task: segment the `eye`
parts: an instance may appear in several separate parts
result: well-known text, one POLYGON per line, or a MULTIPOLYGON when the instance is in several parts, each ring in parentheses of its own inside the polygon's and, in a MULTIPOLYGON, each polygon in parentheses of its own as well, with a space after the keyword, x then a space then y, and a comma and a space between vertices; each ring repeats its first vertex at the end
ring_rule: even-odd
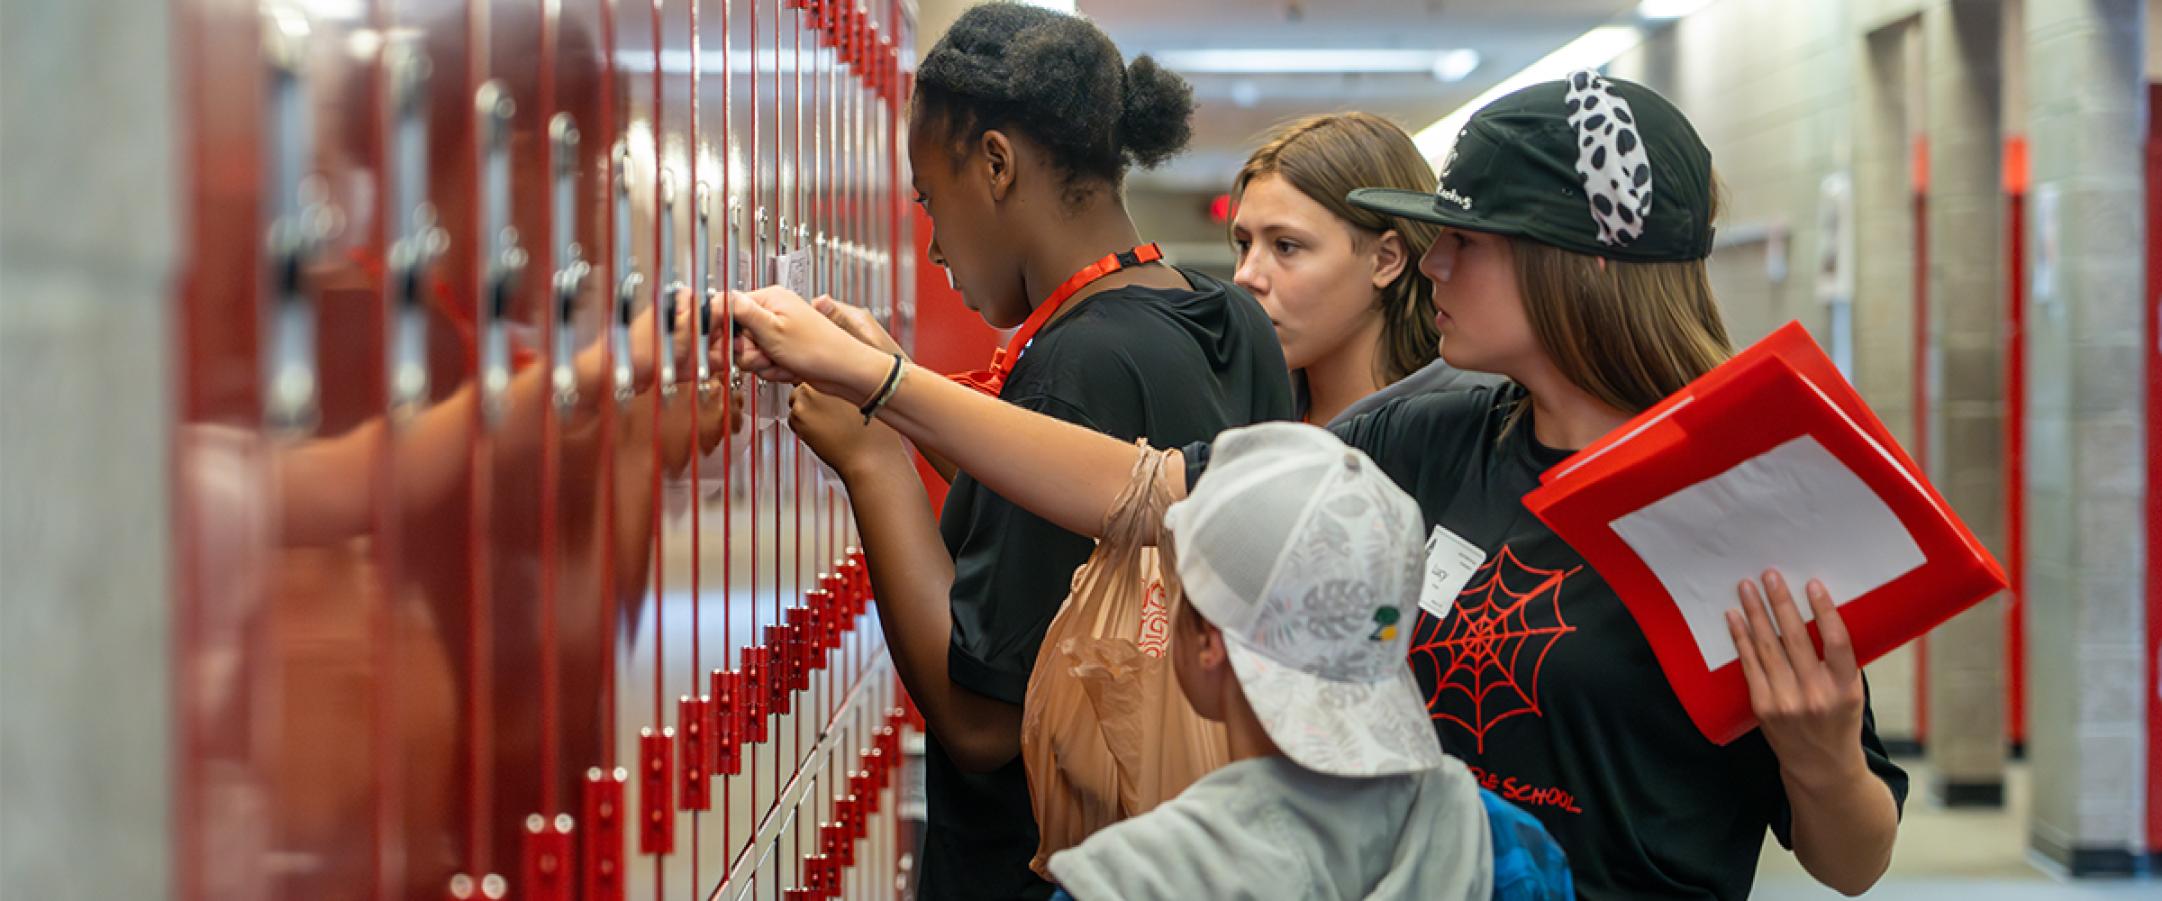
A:
POLYGON ((927 209, 928 201, 927 197, 919 191, 913 193, 912 201, 919 206, 927 209))
POLYGON ((1279 255, 1286 256, 1291 255, 1303 248, 1296 242, 1288 239, 1278 239, 1274 245, 1275 252, 1279 255))
POLYGON ((1235 252, 1236 258, 1244 260, 1251 246, 1251 242, 1243 238, 1234 238, 1232 242, 1235 252))

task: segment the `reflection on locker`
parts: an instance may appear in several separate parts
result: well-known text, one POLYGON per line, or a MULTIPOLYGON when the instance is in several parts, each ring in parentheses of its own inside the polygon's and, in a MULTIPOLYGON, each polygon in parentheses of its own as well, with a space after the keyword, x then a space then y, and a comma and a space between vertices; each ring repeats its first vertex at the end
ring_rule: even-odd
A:
POLYGON ((186 898, 885 898, 906 878, 911 840, 898 797, 913 717, 892 676, 840 486, 787 430, 785 387, 760 384, 704 348, 728 339, 722 292, 772 282, 859 301, 905 336, 914 307, 900 264, 912 244, 899 155, 912 4, 829 0, 458 0, 263 0, 257 5, 181 0, 190 259, 182 309, 181 522, 181 882, 186 898))

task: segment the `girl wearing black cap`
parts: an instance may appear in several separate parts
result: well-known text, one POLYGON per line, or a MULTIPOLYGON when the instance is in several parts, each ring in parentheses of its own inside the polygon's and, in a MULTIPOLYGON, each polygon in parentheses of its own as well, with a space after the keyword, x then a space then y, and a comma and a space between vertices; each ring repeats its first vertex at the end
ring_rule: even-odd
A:
POLYGON ((1108 38, 1085 20, 1019 4, 988 4, 967 10, 923 60, 916 75, 908 147, 917 198, 934 224, 929 261, 946 268, 967 305, 995 327, 1020 330, 987 370, 958 378, 913 370, 861 312, 827 307, 883 347, 878 384, 845 406, 800 387, 791 401, 796 430, 848 485, 881 603, 881 619, 901 680, 928 720, 928 824, 919 885, 922 898, 1044 898, 1052 889, 1028 867, 1039 843, 1018 747, 1023 694, 1047 625, 1070 590, 1073 571, 1093 550, 1093 541, 1019 508, 965 472, 954 479, 942 516, 935 524, 910 457, 889 430, 866 431, 868 403, 936 381, 988 404, 1071 424, 1079 431, 1128 448, 1139 437, 1164 446, 1202 441, 1227 428, 1292 415, 1288 378, 1264 312, 1238 289, 1161 263, 1154 245, 1144 244, 1123 204, 1120 182, 1130 164, 1155 165, 1180 150, 1189 138, 1192 101, 1188 85, 1144 56, 1128 65, 1108 38))
MULTIPOLYGON (((1710 156, 1686 120, 1664 98, 1636 84, 1586 73, 1520 90, 1479 111, 1466 126, 1434 192, 1356 191, 1352 202, 1447 228, 1420 264, 1434 282, 1444 360, 1509 377, 1505 386, 1402 398, 1332 428, 1370 456, 1419 502, 1426 519, 1480 547, 1487 561, 1442 617, 1420 616, 1410 657, 1443 747, 1473 766, 1485 785, 1536 814, 1567 851, 1580 895, 1590 898, 1746 898, 1767 828, 1824 884, 1852 894, 1872 886, 1887 866, 1907 781, 1875 736, 1865 688, 1836 607, 1816 583, 1807 589, 1825 651, 1812 648, 1786 584, 1774 574, 1742 586, 1729 624, 1762 728, 1723 747, 1701 738, 1667 684, 1641 631, 1605 581, 1520 503, 1545 470, 1724 360, 1730 348, 1704 272, 1716 209, 1710 156)), ((925 378, 881 401, 883 422, 938 450, 1016 502, 1074 530, 1095 528, 1132 471, 1136 449, 977 399, 925 378)), ((738 359, 751 368, 803 378, 845 398, 871 397, 890 360, 852 340, 795 297, 768 290, 739 303, 738 359)), ((1207 466, 1207 445, 1185 446, 1189 484, 1207 466)))

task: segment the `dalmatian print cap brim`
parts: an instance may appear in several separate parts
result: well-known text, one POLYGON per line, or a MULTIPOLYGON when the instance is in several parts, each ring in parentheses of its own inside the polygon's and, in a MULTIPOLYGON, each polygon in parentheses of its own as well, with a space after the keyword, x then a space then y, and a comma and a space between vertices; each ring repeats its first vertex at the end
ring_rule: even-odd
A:
POLYGON ((1387 214, 1469 230, 1517 236, 1586 254, 1622 260, 1677 261, 1704 259, 1712 246, 1710 154, 1684 116, 1660 94, 1633 82, 1585 69, 1562 80, 1530 86, 1495 101, 1472 116, 1440 170, 1435 193, 1366 187, 1351 193, 1349 202, 1387 214))

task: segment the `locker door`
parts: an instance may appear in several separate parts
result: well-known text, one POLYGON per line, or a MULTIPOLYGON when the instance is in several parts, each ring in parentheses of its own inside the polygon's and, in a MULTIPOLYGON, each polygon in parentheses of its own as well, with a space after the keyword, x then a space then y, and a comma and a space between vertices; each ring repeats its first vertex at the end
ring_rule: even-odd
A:
MULTIPOLYGON (((690 469, 695 463, 701 388, 692 357, 675 354, 672 343, 663 341, 658 390, 652 398, 661 423, 653 448, 660 465, 653 485, 656 496, 653 641, 651 672, 641 672, 656 704, 654 720, 671 739, 667 756, 672 840, 660 862, 656 896, 695 897, 702 880, 697 811, 709 808, 705 725, 701 704, 699 569, 700 534, 695 513, 695 484, 690 469)), ((654 4, 659 65, 653 121, 656 173, 653 302, 671 325, 671 337, 698 330, 679 296, 693 278, 697 168, 693 112, 697 70, 693 4, 688 0, 665 0, 654 4)))
POLYGON ((617 374, 637 387, 618 389, 610 433, 614 458, 611 513, 613 540, 612 579, 616 611, 613 663, 617 753, 630 775, 627 791, 628 890, 635 896, 658 892, 663 884, 662 859, 674 846, 673 720, 656 678, 663 659, 667 611, 657 600, 661 546, 655 538, 662 464, 663 376, 672 377, 672 358, 660 353, 665 338, 658 313, 660 177, 656 131, 661 77, 658 20, 650 3, 619 3, 610 5, 616 129, 612 135, 611 202, 613 278, 611 328, 617 374))
POLYGON ((544 274, 545 308, 541 321, 548 372, 540 454, 540 559, 536 672, 511 683, 536 692, 541 744, 533 766, 541 788, 539 834, 526 830, 520 883, 534 891, 561 883, 591 901, 624 898, 629 759, 618 759, 614 701, 617 622, 615 503, 617 390, 614 243, 615 81, 607 59, 609 23, 601 0, 572 0, 548 6, 541 45, 540 92, 546 100, 546 185, 524 185, 523 191, 545 194, 547 231, 544 274), (548 868, 549 857, 568 852, 574 855, 571 866, 548 868))

